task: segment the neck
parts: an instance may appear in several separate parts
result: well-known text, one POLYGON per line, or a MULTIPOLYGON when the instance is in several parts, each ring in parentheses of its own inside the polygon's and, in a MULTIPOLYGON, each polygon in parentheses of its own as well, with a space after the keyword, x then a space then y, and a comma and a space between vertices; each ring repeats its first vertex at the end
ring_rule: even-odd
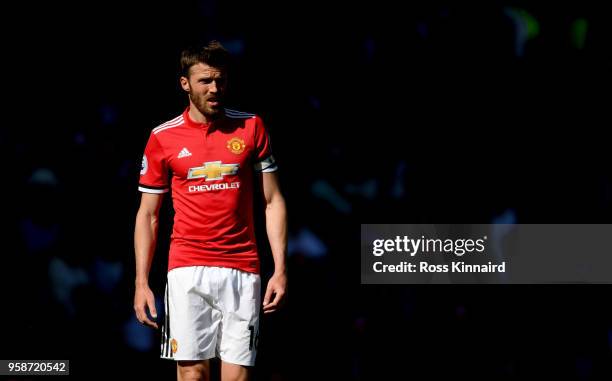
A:
POLYGON ((198 110, 193 103, 190 102, 189 115, 192 121, 193 121, 197 123, 208 123, 210 122, 207 117, 198 110))

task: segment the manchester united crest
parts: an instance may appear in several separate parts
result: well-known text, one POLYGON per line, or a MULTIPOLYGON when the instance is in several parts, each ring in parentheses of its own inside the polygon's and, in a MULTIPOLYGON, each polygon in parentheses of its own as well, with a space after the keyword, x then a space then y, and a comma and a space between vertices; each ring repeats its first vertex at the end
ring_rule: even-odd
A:
POLYGON ((244 151, 245 147, 245 144, 243 140, 239 138, 235 137, 227 141, 227 146, 226 146, 230 151, 231 152, 235 154, 240 154, 244 151))

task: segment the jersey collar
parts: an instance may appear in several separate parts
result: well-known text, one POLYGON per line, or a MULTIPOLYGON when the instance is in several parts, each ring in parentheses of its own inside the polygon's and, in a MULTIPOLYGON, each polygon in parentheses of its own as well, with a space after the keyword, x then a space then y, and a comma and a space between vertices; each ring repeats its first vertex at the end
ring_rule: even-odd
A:
POLYGON ((213 123, 214 122, 200 123, 192 120, 189 115, 189 106, 187 106, 187 107, 183 113, 183 119, 187 125, 187 126, 192 127, 204 129, 208 129, 213 123))

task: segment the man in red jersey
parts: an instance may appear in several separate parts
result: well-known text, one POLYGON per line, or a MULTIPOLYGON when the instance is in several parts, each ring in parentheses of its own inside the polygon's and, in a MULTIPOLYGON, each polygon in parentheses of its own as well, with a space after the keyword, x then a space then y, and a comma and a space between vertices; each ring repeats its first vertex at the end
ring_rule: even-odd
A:
POLYGON ((285 256, 287 245, 286 209, 284 199, 279 189, 275 163, 264 124, 258 116, 225 108, 223 103, 227 84, 228 52, 215 40, 203 48, 184 51, 181 56, 181 86, 188 94, 189 106, 182 114, 152 130, 143 156, 139 187, 142 197, 136 220, 135 234, 136 284, 134 306, 137 318, 141 323, 157 328, 154 296, 147 282, 156 243, 159 211, 163 195, 171 189, 175 215, 171 240, 165 301, 166 317, 162 330, 161 357, 176 360, 178 380, 209 379, 209 359, 216 357, 221 359, 221 375, 223 380, 246 380, 255 361, 260 309, 260 288, 259 263, 253 224, 253 186, 262 186, 266 204, 265 212, 267 233, 274 261, 275 270, 267 285, 263 303, 263 313, 271 313, 278 309, 286 294, 287 278, 285 256))

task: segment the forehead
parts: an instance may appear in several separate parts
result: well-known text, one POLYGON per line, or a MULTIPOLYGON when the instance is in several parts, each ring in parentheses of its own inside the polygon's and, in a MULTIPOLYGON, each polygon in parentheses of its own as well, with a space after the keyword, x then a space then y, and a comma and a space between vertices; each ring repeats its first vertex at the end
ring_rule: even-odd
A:
POLYGON ((198 63, 190 67, 190 76, 196 76, 202 78, 216 77, 214 78, 220 77, 224 75, 224 70, 218 68, 212 67, 204 63, 198 63))

